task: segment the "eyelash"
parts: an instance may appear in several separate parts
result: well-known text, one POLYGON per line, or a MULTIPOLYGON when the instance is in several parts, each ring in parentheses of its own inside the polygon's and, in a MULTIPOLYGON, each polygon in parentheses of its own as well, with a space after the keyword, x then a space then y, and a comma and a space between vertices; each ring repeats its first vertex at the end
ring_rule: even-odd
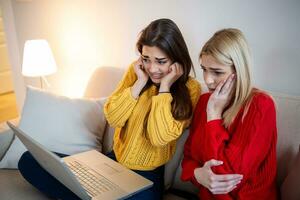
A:
MULTIPOLYGON (((223 72, 213 71, 212 73, 216 75, 216 76, 223 75, 225 73, 223 72)), ((205 72, 208 71, 204 68, 200 68, 205 72)))
POLYGON ((158 61, 158 63, 162 65, 166 63, 166 61, 158 61))
MULTIPOLYGON (((143 62, 148 63, 150 60, 146 58, 142 58, 142 60, 143 62)), ((166 61, 157 61, 158 64, 162 65, 166 63, 166 61)))
POLYGON ((219 75, 225 74, 222 72, 214 72, 214 74, 219 75))
POLYGON ((145 58, 142 58, 143 63, 144 62, 148 62, 149 60, 145 58))

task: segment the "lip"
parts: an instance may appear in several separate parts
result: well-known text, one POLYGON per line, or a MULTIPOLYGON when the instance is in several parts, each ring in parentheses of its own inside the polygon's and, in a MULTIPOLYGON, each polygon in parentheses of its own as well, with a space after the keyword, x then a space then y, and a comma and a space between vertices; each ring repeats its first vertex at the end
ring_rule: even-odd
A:
POLYGON ((151 78, 156 79, 161 79, 163 77, 160 75, 150 75, 151 78))
POLYGON ((209 92, 214 92, 216 90, 214 89, 208 88, 209 92))

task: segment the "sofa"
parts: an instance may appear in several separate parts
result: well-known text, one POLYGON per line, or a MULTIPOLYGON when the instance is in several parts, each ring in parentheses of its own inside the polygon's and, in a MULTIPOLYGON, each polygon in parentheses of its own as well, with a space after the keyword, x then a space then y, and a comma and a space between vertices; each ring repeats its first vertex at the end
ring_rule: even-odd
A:
MULTIPOLYGON (((278 143, 277 148, 277 158, 278 168, 277 179, 278 191, 281 193, 282 199, 300 199, 300 194, 297 187, 300 183, 300 156, 299 152, 300 136, 300 97, 274 93, 270 93, 273 97, 276 103, 277 109, 278 143)), ((164 200, 170 200, 197 199, 197 188, 190 183, 180 181, 181 167, 181 162, 183 154, 183 146, 189 134, 188 129, 183 132, 176 145, 176 151, 174 157, 166 164, 165 171, 165 191, 164 200)), ((23 179, 18 170, 14 169, 0 169, 0 199, 5 200, 45 200, 50 199, 30 185, 23 179)), ((88 83, 85 91, 84 96, 88 98, 108 97, 114 89, 124 73, 123 69, 111 67, 101 67, 95 70, 88 83)), ((4 122, 0 126, 0 160, 2 159, 10 145, 14 137, 13 133, 4 122)), ((114 129, 106 123, 102 149, 103 153, 109 152, 112 148, 114 129)), ((18 118, 11 121, 18 125, 18 118)))

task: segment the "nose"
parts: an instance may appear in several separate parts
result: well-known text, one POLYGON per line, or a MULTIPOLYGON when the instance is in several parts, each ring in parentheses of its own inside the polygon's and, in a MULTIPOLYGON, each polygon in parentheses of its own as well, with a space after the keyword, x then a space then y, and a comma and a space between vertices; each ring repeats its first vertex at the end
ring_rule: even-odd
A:
POLYGON ((155 64, 151 63, 149 63, 148 70, 150 73, 155 73, 159 71, 159 69, 155 64))
POLYGON ((208 73, 204 73, 204 80, 207 86, 208 85, 212 85, 214 82, 214 80, 212 76, 208 73))

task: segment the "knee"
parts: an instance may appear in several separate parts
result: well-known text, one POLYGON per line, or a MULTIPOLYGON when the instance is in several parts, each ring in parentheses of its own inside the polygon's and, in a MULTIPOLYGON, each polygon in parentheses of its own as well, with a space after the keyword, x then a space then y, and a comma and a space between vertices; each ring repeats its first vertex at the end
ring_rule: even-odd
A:
POLYGON ((31 169, 30 164, 31 166, 34 160, 32 156, 29 151, 26 151, 21 157, 18 163, 18 169, 22 172, 26 171, 26 169, 30 169, 30 167, 31 169))

